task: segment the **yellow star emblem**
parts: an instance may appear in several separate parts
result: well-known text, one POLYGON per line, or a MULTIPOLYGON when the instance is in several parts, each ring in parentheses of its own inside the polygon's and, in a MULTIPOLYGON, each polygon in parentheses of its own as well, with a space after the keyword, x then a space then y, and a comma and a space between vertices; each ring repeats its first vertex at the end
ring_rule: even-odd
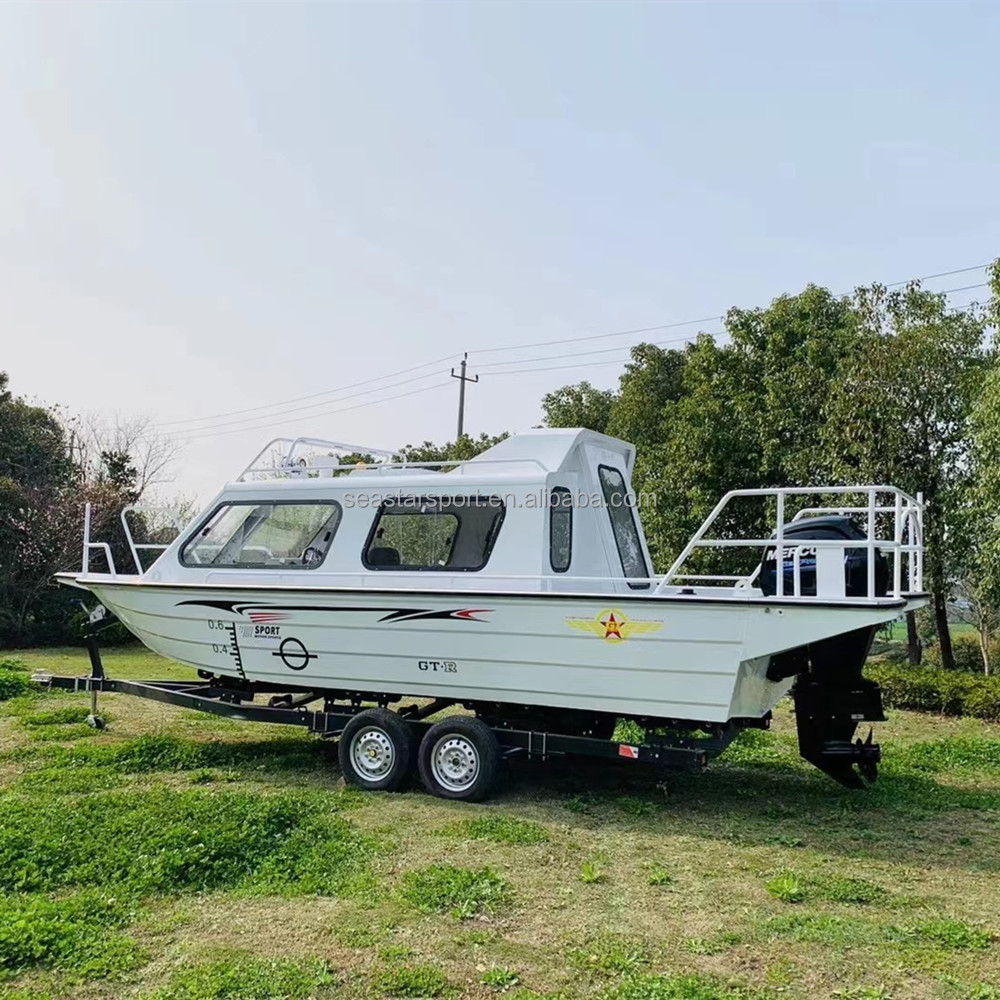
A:
POLYGON ((610 642, 619 642, 633 636, 648 634, 659 631, 663 626, 663 621, 629 619, 618 609, 604 609, 592 619, 576 618, 567 618, 566 622, 569 627, 593 634, 610 642))

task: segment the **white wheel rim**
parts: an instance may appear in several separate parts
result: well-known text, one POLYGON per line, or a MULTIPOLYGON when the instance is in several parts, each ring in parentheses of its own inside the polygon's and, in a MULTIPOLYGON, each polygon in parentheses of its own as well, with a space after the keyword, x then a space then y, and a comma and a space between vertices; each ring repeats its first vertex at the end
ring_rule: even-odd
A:
POLYGON ((371 779, 377 779, 385 776, 391 769, 395 760, 395 754, 393 742, 384 730, 373 727, 361 731, 353 740, 351 750, 351 758, 357 772, 364 777, 371 779))
POLYGON ((430 760, 431 769, 436 781, 447 790, 458 792, 468 789, 477 779, 480 769, 480 761, 476 747, 471 741, 459 735, 452 734, 441 737, 433 747, 430 760))

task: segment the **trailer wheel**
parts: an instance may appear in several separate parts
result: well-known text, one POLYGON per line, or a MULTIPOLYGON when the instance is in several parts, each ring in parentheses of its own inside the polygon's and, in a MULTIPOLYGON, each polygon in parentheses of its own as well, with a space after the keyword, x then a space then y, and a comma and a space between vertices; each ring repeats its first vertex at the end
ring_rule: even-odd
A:
POLYGON ((481 801, 493 791, 499 778, 502 760, 498 741, 493 731, 482 720, 464 716, 455 716, 436 723, 425 734, 420 746, 418 762, 421 778, 428 791, 442 798, 471 801, 481 801))
POLYGON ((339 737, 338 756, 342 774, 347 782, 364 790, 397 790, 406 778, 411 768, 414 754, 415 740, 409 725, 394 712, 384 708, 366 709, 352 717, 339 737))

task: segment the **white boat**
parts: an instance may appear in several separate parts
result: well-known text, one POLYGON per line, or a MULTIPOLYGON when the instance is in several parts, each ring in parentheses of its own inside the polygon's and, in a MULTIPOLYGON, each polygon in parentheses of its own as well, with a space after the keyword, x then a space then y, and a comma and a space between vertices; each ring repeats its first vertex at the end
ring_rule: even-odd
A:
MULTIPOLYGON (((306 439, 272 441, 145 570, 138 545, 131 546, 137 573, 117 573, 107 544, 91 540, 85 527, 82 572, 59 575, 60 581, 89 590, 151 650, 195 667, 218 689, 304 692, 358 709, 367 702, 386 708, 409 696, 465 706, 488 728, 608 739, 618 718, 635 719, 650 733, 702 730, 718 736, 766 723, 775 704, 795 686, 801 753, 844 784, 874 778, 878 746, 853 741, 858 722, 883 719, 878 687, 860 676, 875 628, 927 602, 922 589, 921 503, 890 485, 732 491, 723 498, 665 575, 654 575, 638 512, 645 498, 632 495, 633 445, 592 431, 540 429, 510 437, 471 461, 407 464, 370 448, 306 439), (721 529, 738 503, 770 510, 773 527, 758 537, 733 537, 721 529), (739 567, 727 576, 685 573, 694 561, 730 556, 739 567), (343 465, 337 456, 355 451, 376 455, 374 462, 343 465), (95 573, 89 566, 93 551, 104 552, 108 571, 95 573)), ((368 743, 347 750, 348 778, 365 787, 393 787, 372 770, 403 751, 369 735, 368 743)), ((474 781, 435 788, 454 797, 479 797, 474 781)))

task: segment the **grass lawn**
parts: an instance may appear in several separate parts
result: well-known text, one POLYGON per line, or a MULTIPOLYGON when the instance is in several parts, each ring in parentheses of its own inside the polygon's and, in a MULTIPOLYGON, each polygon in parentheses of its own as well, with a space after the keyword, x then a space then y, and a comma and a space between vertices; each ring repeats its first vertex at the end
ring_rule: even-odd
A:
MULTIPOLYGON (((48 1000, 285 1000, 414 997, 600 998, 604 1000, 762 1000, 766 998, 1000 1000, 1000 725, 898 712, 876 731, 886 755, 879 784, 869 793, 847 792, 798 760, 791 713, 782 705, 771 732, 749 732, 703 775, 671 775, 627 762, 519 762, 497 796, 485 805, 449 804, 414 787, 399 794, 362 794, 340 787, 334 747, 291 728, 234 722, 123 696, 101 696, 108 730, 86 728, 87 696, 53 692, 17 696, 0 704, 0 998, 48 1000)), ((189 670, 132 648, 104 654, 111 676, 185 677, 189 670)), ((84 674, 88 665, 82 649, 15 653, 32 670, 84 674)))
MULTIPOLYGON (((905 620, 901 619, 891 623, 891 640, 905 642, 907 638, 907 630, 905 620)), ((949 630, 951 635, 972 634, 978 634, 973 626, 967 623, 961 622, 956 622, 951 624, 949 630)))

